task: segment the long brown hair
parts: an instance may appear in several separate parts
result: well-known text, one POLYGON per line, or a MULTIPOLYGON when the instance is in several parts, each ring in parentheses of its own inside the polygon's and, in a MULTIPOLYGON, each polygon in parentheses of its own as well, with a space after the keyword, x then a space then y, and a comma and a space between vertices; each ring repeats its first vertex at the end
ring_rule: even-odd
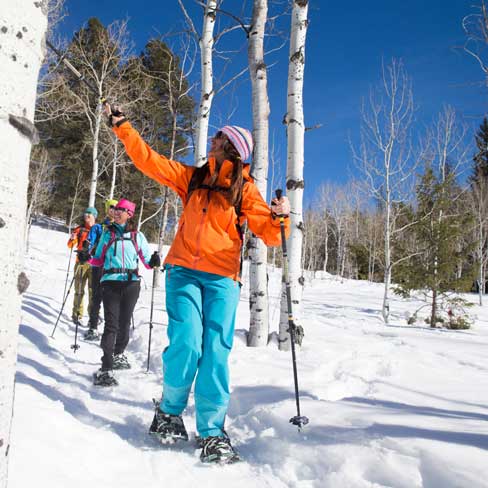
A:
MULTIPOLYGON (((226 138, 222 148, 224 152, 224 158, 232 162, 233 166, 231 178, 231 183, 229 188, 219 190, 226 198, 230 205, 234 206, 238 205, 242 198, 243 178, 243 164, 239 154, 232 143, 226 138)), ((195 169, 190 181, 188 192, 188 200, 193 191, 201 186, 209 173, 209 164, 208 162, 201 167, 195 169)), ((215 171, 211 178, 207 184, 211 187, 215 185, 217 181, 220 168, 220 166, 217 166, 215 171)))
POLYGON ((125 232, 133 232, 138 230, 137 227, 137 225, 133 217, 129 216, 129 218, 126 223, 125 232))

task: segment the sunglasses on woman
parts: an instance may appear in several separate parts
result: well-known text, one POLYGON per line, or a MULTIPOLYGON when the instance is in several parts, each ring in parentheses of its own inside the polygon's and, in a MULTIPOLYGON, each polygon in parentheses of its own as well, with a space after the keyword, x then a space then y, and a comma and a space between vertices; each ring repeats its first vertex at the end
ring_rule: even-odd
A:
POLYGON ((127 212, 127 209, 120 207, 114 207, 115 212, 116 211, 123 212, 127 212))

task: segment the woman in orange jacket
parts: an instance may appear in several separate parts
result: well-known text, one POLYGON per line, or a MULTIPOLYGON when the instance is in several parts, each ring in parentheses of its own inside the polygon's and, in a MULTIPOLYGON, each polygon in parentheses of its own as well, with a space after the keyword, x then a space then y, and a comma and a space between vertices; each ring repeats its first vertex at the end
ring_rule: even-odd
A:
MULTIPOLYGON (((204 462, 233 462, 239 459, 224 430, 224 422, 229 400, 228 358, 233 342, 235 317, 240 291, 239 277, 242 240, 240 225, 246 220, 250 230, 270 246, 281 244, 280 224, 275 215, 289 215, 289 203, 286 197, 273 201, 273 210, 266 204, 249 175, 249 166, 243 163, 252 153, 253 143, 251 134, 245 129, 235 126, 224 126, 213 137, 207 163, 198 168, 170 160, 152 150, 123 116, 113 116, 108 105, 106 111, 115 133, 123 143, 130 158, 144 174, 177 192, 184 204, 176 235, 165 261, 166 277, 166 307, 169 319, 168 330, 169 345, 163 353, 163 397, 155 413, 149 432, 165 444, 188 438, 182 417, 194 379, 197 429, 202 445, 200 459, 204 462)), ((286 218, 286 230, 289 234, 289 222, 286 218)))

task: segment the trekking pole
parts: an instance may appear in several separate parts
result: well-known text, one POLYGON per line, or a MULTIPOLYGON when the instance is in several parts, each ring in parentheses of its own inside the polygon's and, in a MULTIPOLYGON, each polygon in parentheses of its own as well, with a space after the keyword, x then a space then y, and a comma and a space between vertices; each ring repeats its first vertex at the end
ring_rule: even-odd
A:
POLYGON ((153 277, 151 297, 150 317, 149 326, 149 332, 148 349, 147 368, 146 372, 149 372, 150 362, 150 357, 151 343, 153 324, 154 297, 156 281, 156 277, 159 270, 159 266, 153 268, 153 277))
POLYGON ((75 339, 74 344, 70 346, 71 350, 72 348, 75 354, 77 350, 78 349, 81 347, 77 344, 77 339, 79 323, 79 320, 76 321, 75 332, 75 339))
POLYGON ((76 273, 74 273, 73 277, 70 284, 66 295, 62 304, 62 306, 58 316, 54 327, 52 333, 50 337, 53 338, 56 329, 62 313, 66 302, 67 300, 76 277, 76 273))
POLYGON ((66 275, 65 283, 63 293, 63 299, 64 299, 67 287, 68 279, 70 268, 71 261, 73 249, 73 247, 70 248, 70 249, 68 265, 66 275))
MULTIPOLYGON (((297 415, 291 418, 289 422, 298 427, 299 432, 303 426, 308 424, 309 420, 306 416, 302 416, 300 412, 300 408, 298 382, 298 378, 295 348, 295 337, 296 327, 294 322, 292 310, 291 289, 289 279, 288 264, 288 259, 286 241, 284 219, 284 215, 278 215, 280 223, 281 237, 283 260, 283 281, 285 284, 286 289, 289 332, 290 336, 293 368, 296 404, 297 410, 297 415)), ((282 189, 277 189, 275 193, 278 200, 282 197, 282 189)))

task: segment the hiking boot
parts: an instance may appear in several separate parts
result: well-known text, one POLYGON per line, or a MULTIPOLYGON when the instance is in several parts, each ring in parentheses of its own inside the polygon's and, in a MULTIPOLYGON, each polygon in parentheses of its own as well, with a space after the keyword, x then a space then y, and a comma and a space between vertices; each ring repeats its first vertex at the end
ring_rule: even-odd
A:
POLYGON ((100 338, 100 334, 98 332, 96 328, 89 328, 89 329, 84 335, 84 339, 88 341, 95 341, 99 339, 100 338))
POLYGON ((120 354, 115 354, 113 358, 113 370, 131 369, 131 366, 126 356, 122 353, 120 354))
POLYGON ((154 436, 163 444, 171 444, 181 440, 188 441, 188 435, 181 415, 176 415, 166 414, 159 409, 159 405, 157 405, 153 420, 149 430, 149 434, 154 436))
POLYGON ((208 463, 229 464, 237 462, 241 460, 238 454, 231 445, 230 440, 227 436, 210 436, 199 440, 202 446, 202 450, 200 456, 200 460, 204 463, 208 463))
POLYGON ((113 374, 113 371, 109 370, 105 371, 100 369, 93 374, 93 384, 96 386, 101 386, 105 387, 116 386, 119 384, 113 374))

